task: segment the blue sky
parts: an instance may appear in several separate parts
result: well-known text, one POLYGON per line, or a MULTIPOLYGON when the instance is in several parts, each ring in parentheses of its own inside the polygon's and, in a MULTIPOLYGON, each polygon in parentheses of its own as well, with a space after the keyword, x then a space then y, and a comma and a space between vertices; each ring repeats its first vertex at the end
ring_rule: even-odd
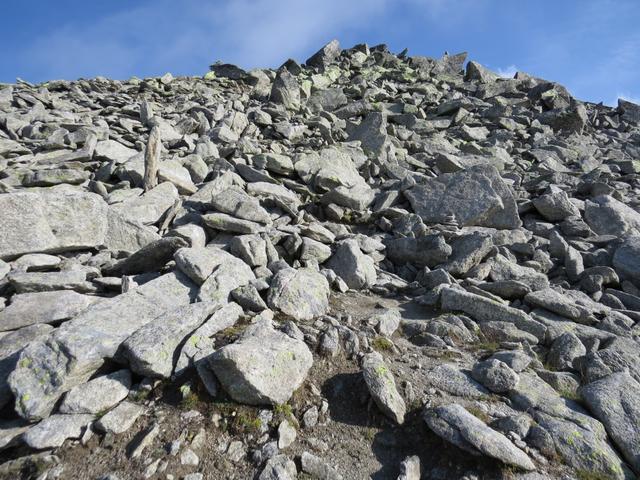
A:
POLYGON ((168 72, 178 75, 199 75, 206 72, 210 63, 220 60, 246 67, 276 67, 289 57, 302 61, 332 38, 338 38, 344 47, 363 42, 371 44, 386 43, 395 53, 408 46, 411 55, 439 56, 446 50, 452 53, 467 50, 470 58, 504 74, 520 70, 564 84, 577 98, 614 105, 619 96, 635 101, 640 101, 640 0, 29 0, 1 0, 0 82, 15 82, 16 76, 35 83, 51 79, 73 79, 101 75, 120 79, 161 75, 168 72))

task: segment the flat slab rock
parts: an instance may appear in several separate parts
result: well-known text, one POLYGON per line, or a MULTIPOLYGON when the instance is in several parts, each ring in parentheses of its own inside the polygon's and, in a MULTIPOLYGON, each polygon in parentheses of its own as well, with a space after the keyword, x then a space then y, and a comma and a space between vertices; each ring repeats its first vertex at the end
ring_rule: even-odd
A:
POLYGON ((272 405, 286 403, 294 392, 304 381, 313 363, 313 357, 306 344, 274 329, 268 317, 263 317, 247 328, 239 340, 216 351, 206 360, 226 391, 236 402, 253 405, 272 405))
POLYGON ((164 275, 122 295, 101 301, 57 329, 47 338, 30 343, 20 354, 17 366, 9 378, 9 384, 16 398, 16 411, 26 419, 35 420, 45 417, 50 413, 58 398, 65 392, 87 380, 104 364, 105 360, 113 357, 119 345, 136 330, 168 309, 187 304, 195 299, 197 288, 184 274, 172 272, 164 275))
POLYGON ((295 269, 291 268, 284 268, 276 273, 272 280, 268 295, 268 305, 272 308, 280 311, 298 320, 309 320, 327 312, 329 308, 329 298, 330 290, 328 282, 324 276, 315 270, 308 268, 295 269))
POLYGON ((535 470, 535 466, 529 457, 502 434, 494 430, 470 413, 463 406, 456 404, 447 405, 425 410, 424 415, 425 422, 438 436, 475 455, 485 455, 499 460, 506 464, 515 466, 528 471, 535 470))
POLYGON ((57 323, 72 318, 101 299, 98 297, 85 295, 67 290, 59 291, 17 294, 13 296, 10 305, 0 312, 0 331, 14 330, 31 325, 43 323, 57 323))
POLYGON ((66 439, 74 439, 79 438, 82 434, 84 429, 90 424, 93 419, 93 415, 87 414, 75 414, 69 415, 61 414, 57 414, 49 417, 30 429, 23 435, 23 439, 26 444, 32 448, 37 449, 43 449, 60 447, 66 439))
POLYGON ((405 192, 415 212, 422 218, 425 223, 443 223, 448 215, 454 215, 459 224, 463 226, 480 226, 504 229, 512 229, 519 228, 522 224, 519 217, 516 203, 511 190, 502 179, 494 166, 476 166, 458 172, 443 174, 436 178, 426 180, 424 184, 420 184, 405 192))
POLYGON ((19 192, 0 195, 0 259, 11 259, 27 253, 50 252, 60 252, 100 246, 104 242, 107 226, 106 215, 108 206, 99 195, 80 191, 56 190, 43 190, 36 192, 19 192))
POLYGON ((178 348, 186 337, 201 325, 216 310, 221 306, 215 302, 199 302, 171 310, 159 316, 139 329, 124 341, 117 354, 127 361, 134 372, 144 376, 159 378, 170 378, 179 354, 178 348))
POLYGON ((397 390, 393 375, 384 361, 382 355, 377 352, 372 352, 364 356, 362 360, 362 371, 365 382, 372 397, 375 402, 384 414, 399 424, 403 424, 406 411, 406 406, 404 401, 397 390))

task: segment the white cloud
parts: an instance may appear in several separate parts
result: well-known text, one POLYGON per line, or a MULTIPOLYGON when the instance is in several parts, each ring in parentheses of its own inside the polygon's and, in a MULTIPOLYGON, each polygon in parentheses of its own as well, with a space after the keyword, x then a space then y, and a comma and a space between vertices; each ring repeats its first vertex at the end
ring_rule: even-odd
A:
POLYGON ((112 14, 87 24, 69 24, 50 31, 35 39, 25 52, 30 61, 39 63, 46 78, 60 76, 61 72, 68 78, 90 75, 103 75, 115 78, 125 78, 132 72, 148 71, 160 74, 172 69, 179 74, 204 72, 209 64, 218 59, 246 67, 277 66, 289 57, 299 58, 332 39, 335 33, 358 26, 385 12, 392 0, 281 0, 276 2, 269 0, 186 0, 179 2, 171 0, 157 0, 126 11, 112 14))
MULTIPOLYGON (((278 66, 289 57, 303 61, 320 46, 341 35, 353 36, 373 24, 384 23, 392 8, 402 8, 425 16, 425 22, 450 22, 455 12, 467 12, 467 8, 452 8, 451 0, 180 0, 148 0, 130 8, 82 24, 78 21, 55 28, 34 39, 22 53, 29 61, 40 65, 42 80, 59 77, 72 78, 101 75, 113 78, 126 78, 134 72, 139 75, 159 75, 168 71, 177 74, 203 74, 209 64, 217 60, 234 63, 246 68, 278 66)), ((486 0, 455 0, 456 5, 469 6, 486 0)))
POLYGON ((497 67, 496 72, 500 77, 507 78, 513 78, 514 76, 519 70, 516 66, 512 64, 504 68, 498 68, 497 67))

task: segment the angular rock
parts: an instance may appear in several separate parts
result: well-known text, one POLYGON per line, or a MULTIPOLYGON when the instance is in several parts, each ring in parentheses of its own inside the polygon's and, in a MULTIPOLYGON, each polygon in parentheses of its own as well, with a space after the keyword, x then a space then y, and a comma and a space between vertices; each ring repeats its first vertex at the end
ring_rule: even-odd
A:
POLYGON ((373 352, 363 356, 361 364, 363 376, 369 392, 377 405, 383 413, 397 423, 402 424, 406 413, 406 406, 403 399, 398 392, 393 375, 385 363, 383 357, 377 352, 373 352))
POLYGON ((96 421, 95 425, 97 429, 105 433, 120 434, 130 429, 138 418, 144 413, 145 407, 128 401, 124 401, 96 421))
POLYGON ((269 319, 261 319, 246 329, 242 336, 234 343, 221 348, 208 358, 208 362, 225 390, 234 400, 240 403, 254 405, 273 405, 286 403, 294 392, 304 381, 314 359, 306 344, 274 329, 269 319))
POLYGON ((509 441, 505 436, 489 427, 461 406, 456 404, 448 405, 425 410, 424 417, 426 423, 437 435, 470 453, 476 455, 485 455, 499 460, 508 465, 512 465, 527 471, 535 470, 535 466, 528 456, 509 441))
POLYGON ((11 193, 0 195, 0 259, 11 259, 24 254, 39 252, 61 252, 98 247, 104 242, 107 226, 106 217, 107 205, 98 194, 73 191, 49 191, 43 190, 38 193, 28 192, 11 193))
POLYGON ((170 378, 180 353, 180 346, 186 338, 190 334, 204 323, 211 314, 221 306, 215 302, 200 302, 167 311, 138 329, 120 345, 118 355, 129 363, 131 370, 136 373, 144 376, 156 378, 170 378))
POLYGON ((190 303, 195 297, 197 289, 184 275, 169 273, 114 298, 102 300, 56 330, 47 338, 30 343, 20 354, 17 367, 9 378, 9 385, 16 398, 16 410, 23 418, 34 420, 42 418, 49 414, 60 396, 75 386, 84 382, 108 359, 113 357, 118 347, 130 334, 168 309, 190 303))
POLYGON ((427 180, 422 184, 417 185, 404 193, 410 202, 415 213, 419 215, 425 223, 443 223, 448 215, 453 215, 459 224, 463 226, 469 226, 473 225, 503 229, 512 229, 519 228, 522 224, 518 215, 517 208, 511 189, 506 185, 494 167, 488 166, 484 167, 479 166, 458 172, 447 174, 443 174, 436 178, 427 180))
POLYGON ((350 239, 341 242, 332 256, 327 263, 327 267, 332 269, 337 275, 345 281, 349 288, 357 290, 371 287, 375 283, 377 276, 374 262, 372 258, 362 253, 356 240, 350 239))
POLYGON ((99 300, 99 298, 80 294, 73 291, 64 290, 47 292, 17 294, 12 297, 11 302, 5 309, 0 311, 0 331, 14 330, 31 325, 43 323, 51 323, 55 324, 72 318, 99 300))
POLYGON ((95 378, 86 383, 77 386, 73 388, 66 394, 62 403, 59 409, 59 413, 72 414, 99 414, 111 408, 116 405, 127 397, 131 384, 131 373, 125 369, 113 373, 95 378))
POLYGON ((426 236, 415 238, 398 238, 386 240, 385 242, 387 257, 393 262, 397 264, 411 263, 421 267, 423 266, 434 267, 439 264, 445 262, 453 250, 445 241, 441 235, 426 235, 426 236))
POLYGON ((323 275, 309 268, 305 268, 296 270, 292 268, 284 268, 276 273, 272 279, 267 302, 270 307, 278 310, 298 320, 309 320, 326 313, 329 308, 328 298, 330 293, 329 284, 323 275))
POLYGON ((496 359, 490 359, 475 364, 472 373, 473 378, 493 392, 498 393, 506 392, 511 390, 518 384, 519 376, 506 364, 496 359))
POLYGON ((87 414, 74 414, 70 415, 59 414, 49 417, 27 431, 23 436, 23 441, 30 447, 39 450, 60 447, 68 439, 76 439, 80 437, 84 429, 93 419, 93 415, 87 414))

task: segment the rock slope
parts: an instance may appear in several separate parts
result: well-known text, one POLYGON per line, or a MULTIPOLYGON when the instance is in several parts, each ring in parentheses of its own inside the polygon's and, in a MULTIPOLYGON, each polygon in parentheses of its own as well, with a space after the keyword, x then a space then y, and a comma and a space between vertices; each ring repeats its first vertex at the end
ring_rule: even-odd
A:
POLYGON ((217 62, 203 78, 98 79, 0 85, 0 474, 1 478, 200 479, 206 478, 323 479, 579 478, 632 479, 640 472, 640 106, 620 100, 617 109, 576 100, 562 85, 519 72, 508 80, 459 54, 433 58, 393 54, 383 45, 342 49, 335 39, 302 64, 289 59, 278 69, 245 70, 217 62))

